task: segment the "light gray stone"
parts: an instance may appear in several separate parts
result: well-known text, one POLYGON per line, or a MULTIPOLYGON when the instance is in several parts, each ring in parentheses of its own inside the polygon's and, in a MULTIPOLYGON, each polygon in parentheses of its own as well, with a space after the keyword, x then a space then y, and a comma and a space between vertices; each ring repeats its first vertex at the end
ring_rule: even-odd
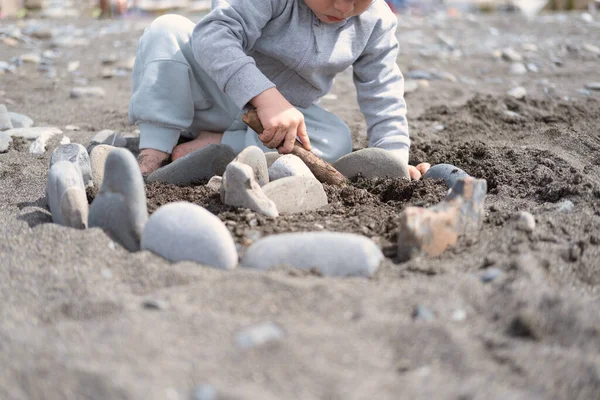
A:
POLYGON ((90 155, 90 161, 92 176, 93 185, 97 188, 101 188, 104 177, 106 160, 109 154, 113 150, 117 148, 109 145, 99 145, 94 147, 90 155))
POLYGON ((258 146, 250 146, 243 149, 234 160, 250 166, 253 170, 256 181, 261 187, 268 183, 269 183, 269 174, 265 154, 258 146))
POLYGON ((14 128, 29 128, 33 126, 34 122, 31 118, 26 115, 21 114, 13 112, 9 112, 9 116, 10 116, 13 127, 14 128))
POLYGON ((209 181, 206 186, 217 192, 220 192, 222 186, 222 182, 223 178, 221 176, 215 175, 209 181))
POLYGON ((92 184, 92 174, 90 158, 85 148, 81 144, 73 143, 59 145, 51 155, 50 164, 51 168, 57 161, 68 161, 73 163, 79 168, 85 186, 92 184))
POLYGON ((116 148, 112 150, 106 159, 104 178, 102 185, 90 208, 89 221, 89 227, 100 227, 112 238, 131 251, 139 250, 141 236, 148 217, 144 184, 143 179, 136 160, 132 153, 125 149, 116 148))
POLYGON ((342 157, 335 162, 333 166, 347 178, 352 178, 360 173, 364 178, 389 177, 400 177, 409 178, 408 166, 399 158, 393 155, 392 152, 378 148, 367 148, 353 152, 342 157))
POLYGON ((326 206, 328 202, 327 196, 321 183, 315 177, 299 176, 289 176, 274 181, 262 187, 262 191, 268 198, 274 202, 280 214, 289 213, 295 213, 314 210, 326 206))
POLYGON ((217 391, 212 385, 208 384, 200 384, 195 387, 192 392, 191 396, 191 400, 217 400, 217 391))
POLYGON ((360 235, 346 233, 328 232, 304 232, 300 233, 291 233, 269 236, 259 240, 248 248, 241 261, 241 265, 245 267, 266 270, 279 266, 287 266, 302 269, 310 269, 315 268, 322 274, 326 276, 371 276, 378 268, 384 256, 378 246, 370 239, 360 235))
POLYGON ((536 224, 535 218, 530 212, 520 211, 513 216, 513 218, 516 222, 517 229, 526 232, 530 233, 535 230, 536 224))
POLYGON ((51 166, 47 184, 47 193, 50 211, 54 222, 61 225, 81 229, 85 229, 88 221, 88 213, 89 207, 87 202, 87 198, 81 174, 77 167, 72 163, 68 161, 58 161, 51 166))
POLYGON ((234 161, 228 165, 224 175, 221 190, 221 194, 222 200, 225 204, 238 207, 244 207, 271 217, 277 217, 279 214, 275 203, 266 196, 259 185, 255 180, 254 173, 251 167, 245 164, 234 161))
POLYGON ((175 202, 160 207, 149 219, 144 229, 140 246, 144 250, 149 250, 172 262, 187 261, 192 261, 215 268, 230 269, 234 268, 238 262, 238 255, 234 241, 224 223, 217 217, 204 208, 194 204, 185 202, 175 202))
POLYGON ((222 175, 229 163, 233 160, 234 156, 233 150, 229 146, 213 144, 188 154, 165 166, 160 168, 148 176, 147 182, 163 182, 178 185, 187 185, 194 184, 207 180, 216 175, 222 175))
POLYGON ((112 130, 104 129, 106 130, 102 130, 95 135, 94 136, 91 141, 92 145, 99 144, 106 144, 117 147, 127 147, 127 140, 120 132, 116 132, 112 130))
POLYGON ((12 137, 6 132, 0 132, 0 153, 2 153, 7 152, 9 147, 12 142, 12 137))
POLYGON ((278 341, 282 339, 284 335, 283 330, 276 324, 270 321, 248 327, 237 333, 235 341, 238 347, 244 349, 249 349, 255 347, 260 346, 269 342, 278 341))
POLYGON ((523 56, 514 49, 509 47, 510 48, 507 48, 503 49, 501 54, 503 59, 507 61, 514 62, 519 62, 523 61, 523 56))
POLYGON ((557 204, 557 209, 559 212, 568 213, 574 210, 574 204, 572 201, 568 200, 564 200, 557 204))
POLYGON ((63 133, 62 130, 56 127, 30 127, 28 128, 14 128, 6 131, 10 136, 15 137, 21 137, 28 140, 35 140, 44 135, 48 137, 63 133))
POLYGON ((420 86, 418 81, 413 79, 407 79, 406 81, 405 79, 404 92, 406 94, 408 94, 414 92, 418 90, 420 86))
POLYGON ((591 90, 600 91, 600 82, 591 82, 585 85, 585 87, 586 89, 591 90))
POLYGON ((0 131, 4 131, 6 130, 13 129, 14 127, 11 120, 10 115, 8 111, 6 106, 4 104, 0 104, 0 131))
POLYGON ((510 73, 514 75, 522 75, 527 74, 528 71, 526 66, 522 63, 512 63, 510 67, 510 73))
POLYGON ((303 176, 315 178, 313 174, 305 163, 297 156, 290 154, 286 154, 279 158, 269 167, 268 172, 270 181, 272 181, 286 177, 293 176, 303 176))
POLYGON ((443 180, 449 188, 452 188, 457 181, 465 177, 469 176, 466 172, 450 164, 438 164, 433 166, 427 171, 423 177, 423 179, 432 179, 443 180))
POLYGON ((104 89, 100 87, 75 87, 71 90, 70 97, 73 98, 96 97, 105 97, 106 93, 104 89))
POLYGON ((522 99, 526 97, 527 93, 526 89, 522 86, 518 86, 509 90, 507 93, 508 96, 518 99, 522 99))
POLYGON ((267 166, 269 167, 278 159, 284 155, 274 151, 269 151, 265 153, 265 157, 267 161, 267 166))
MULTIPOLYGON (((29 148, 29 152, 33 154, 44 154, 46 150, 46 146, 48 141, 59 133, 51 131, 48 131, 43 133, 37 138, 31 144, 29 148)), ((66 143, 70 142, 70 139, 62 137, 66 143)), ((60 142, 63 143, 63 141, 60 142)))

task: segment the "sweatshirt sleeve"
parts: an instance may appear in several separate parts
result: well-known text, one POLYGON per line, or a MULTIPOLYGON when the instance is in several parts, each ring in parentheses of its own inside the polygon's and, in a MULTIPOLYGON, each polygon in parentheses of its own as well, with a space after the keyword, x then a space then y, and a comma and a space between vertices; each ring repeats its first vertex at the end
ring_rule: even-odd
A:
POLYGON ((387 18, 382 22, 386 25, 380 29, 375 29, 364 51, 353 65, 353 77, 357 92, 359 106, 367 121, 367 134, 369 147, 376 147, 392 151, 408 162, 408 152, 410 145, 408 126, 406 116, 406 104, 404 98, 404 80, 397 63, 399 45, 395 34, 398 21, 394 15, 393 20, 387 18))
POLYGON ((213 78, 221 90, 229 96, 241 110, 254 97, 268 89, 275 86, 256 66, 254 59, 247 55, 261 34, 262 28, 275 16, 282 13, 286 0, 212 0, 213 10, 197 24, 192 35, 192 46, 196 60, 209 76, 213 78))

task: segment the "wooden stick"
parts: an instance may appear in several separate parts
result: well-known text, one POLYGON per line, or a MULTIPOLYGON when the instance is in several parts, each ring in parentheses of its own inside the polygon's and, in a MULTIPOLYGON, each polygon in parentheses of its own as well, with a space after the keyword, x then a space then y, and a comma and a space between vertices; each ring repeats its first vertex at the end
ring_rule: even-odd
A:
MULTIPOLYGON (((346 178, 338 171, 334 167, 311 152, 307 151, 298 141, 295 141, 291 154, 298 156, 308 167, 315 176, 320 182, 332 185, 339 186, 346 184, 346 178)), ((260 135, 264 130, 262 125, 255 110, 250 110, 242 116, 242 121, 260 135)))

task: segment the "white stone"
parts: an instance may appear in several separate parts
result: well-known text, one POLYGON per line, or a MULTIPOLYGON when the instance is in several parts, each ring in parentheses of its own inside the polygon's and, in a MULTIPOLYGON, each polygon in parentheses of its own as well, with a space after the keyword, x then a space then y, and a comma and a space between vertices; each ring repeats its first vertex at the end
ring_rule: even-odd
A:
POLYGON ((253 169, 249 166, 245 164, 234 161, 227 166, 223 179, 221 191, 221 197, 223 202, 228 205, 239 207, 244 207, 271 217, 276 217, 279 215, 275 203, 265 195, 256 181, 253 169))
POLYGON ((286 154, 276 160, 268 169, 269 180, 272 181, 286 177, 293 176, 303 176, 315 178, 313 174, 305 163, 297 156, 290 154, 286 154))
POLYGON ((149 250, 172 262, 191 261, 216 268, 231 269, 237 265, 238 259, 236 247, 232 237, 224 223, 217 217, 204 208, 194 204, 185 202, 176 202, 161 206, 149 219, 142 234, 141 245, 142 250, 149 250))
POLYGON ((243 149, 236 157, 234 161, 245 164, 251 167, 254 173, 255 179, 259 186, 263 186, 269 182, 269 176, 265 154, 258 146, 250 146, 243 149))
POLYGON ((0 104, 0 131, 3 131, 13 129, 14 127, 11 120, 10 115, 7 108, 4 104, 0 104))
POLYGON ((34 122, 31 118, 25 115, 12 112, 9 112, 9 115, 14 128, 29 128, 33 126, 34 122))
POLYGON ((13 139, 12 138, 7 132, 0 131, 0 153, 3 153, 7 151, 13 139))
POLYGON ((34 140, 42 136, 51 137, 57 134, 61 134, 64 132, 56 127, 31 127, 27 128, 14 128, 6 131, 10 136, 15 137, 21 137, 28 140, 34 140))
POLYGON ((378 268, 384 256, 378 246, 370 239, 360 235, 324 231, 326 232, 313 232, 291 233, 269 236, 259 240, 249 247, 242 258, 241 265, 250 268, 266 270, 279 266, 287 266, 302 269, 315 269, 325 276, 371 276, 378 268))
POLYGON ((90 155, 90 160, 92 175, 93 185, 97 188, 101 188, 104 177, 105 167, 106 160, 110 152, 116 148, 116 147, 108 145, 97 145, 92 151, 90 155))
POLYGON ((277 210, 280 214, 299 213, 297 212, 311 211, 325 206, 329 203, 322 184, 316 178, 309 176, 301 175, 299 176, 288 176, 274 181, 262 187, 263 193, 271 200, 275 203, 277 210))
POLYGON ((92 184, 92 173, 90 159, 86 149, 81 144, 73 143, 68 143, 66 144, 62 144, 55 149, 51 155, 50 164, 51 168, 56 162, 63 161, 68 161, 76 165, 81 174, 85 186, 88 186, 92 184))
POLYGON ((105 97, 106 93, 104 89, 100 87, 74 87, 71 91, 70 98, 94 97, 105 97))
POLYGON ((524 64, 516 62, 517 63, 512 63, 510 67, 510 73, 514 75, 523 75, 527 73, 528 72, 527 68, 524 64))
POLYGON ((66 226, 80 229, 84 229, 87 225, 89 207, 87 202, 87 198, 81 174, 77 167, 72 163, 68 161, 57 161, 50 169, 48 178, 47 191, 49 206, 54 222, 66 226))
POLYGON ((508 96, 518 99, 522 99, 526 97, 527 93, 526 89, 521 86, 510 89, 507 93, 508 96))
POLYGON ((236 336, 236 343, 239 348, 247 349, 266 344, 266 343, 280 340, 284 334, 283 330, 276 324, 270 321, 248 327, 239 332, 236 336))
MULTIPOLYGON (((47 131, 43 133, 30 145, 29 152, 33 154, 44 154, 48 140, 49 140, 53 137, 59 133, 51 131, 47 131)), ((62 131, 59 132, 62 133, 62 131)))
POLYGON ((519 211, 514 217, 517 223, 517 229, 526 232, 534 232, 536 225, 535 217, 531 213, 523 211, 519 211))

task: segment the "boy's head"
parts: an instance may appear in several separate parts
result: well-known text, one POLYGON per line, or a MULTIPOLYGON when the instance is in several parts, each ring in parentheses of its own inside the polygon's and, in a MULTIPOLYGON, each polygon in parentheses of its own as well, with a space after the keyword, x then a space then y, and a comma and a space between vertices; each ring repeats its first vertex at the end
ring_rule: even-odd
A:
POLYGON ((370 6, 373 0, 304 0, 308 7, 312 10, 319 20, 325 23, 338 23, 348 18, 360 15, 370 6))

